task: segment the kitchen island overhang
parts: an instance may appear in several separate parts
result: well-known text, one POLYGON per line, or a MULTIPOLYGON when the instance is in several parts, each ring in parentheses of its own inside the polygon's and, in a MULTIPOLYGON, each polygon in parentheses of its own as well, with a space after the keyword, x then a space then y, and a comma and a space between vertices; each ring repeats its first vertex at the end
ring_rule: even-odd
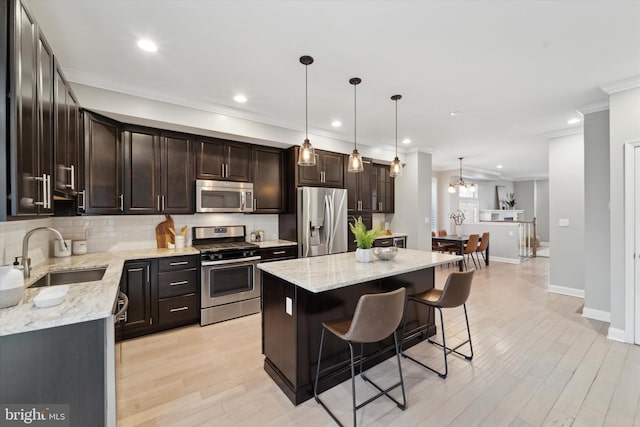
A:
MULTIPOLYGON (((377 260, 371 263, 358 263, 353 252, 268 263, 258 265, 262 275, 263 314, 262 319, 262 351, 265 356, 264 369, 293 403, 297 405, 312 397, 322 325, 324 321, 351 317, 360 296, 364 294, 386 292, 403 287, 407 288, 407 295, 425 291, 434 287, 435 266, 459 261, 459 256, 407 249, 399 249, 396 259, 387 261, 377 260)), ((323 370, 320 375, 319 392, 350 378, 349 353, 346 345, 338 339, 326 339, 322 362, 323 370)), ((393 337, 379 343, 365 344, 364 349, 365 358, 363 370, 373 366, 394 355, 393 337)), ((433 325, 433 313, 426 310, 411 307, 407 314, 407 330, 412 329, 420 325, 433 325)), ((405 347, 412 346, 436 332, 434 326, 406 343, 405 347)))

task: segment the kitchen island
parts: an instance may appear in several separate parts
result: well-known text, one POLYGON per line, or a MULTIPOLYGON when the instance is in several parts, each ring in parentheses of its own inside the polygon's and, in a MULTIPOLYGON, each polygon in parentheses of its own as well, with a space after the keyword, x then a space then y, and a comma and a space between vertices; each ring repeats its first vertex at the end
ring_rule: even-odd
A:
MULTIPOLYGON (((359 297, 364 294, 386 292, 402 287, 407 288, 407 294, 422 292, 434 287, 434 266, 460 260, 459 256, 399 248, 397 257, 389 261, 377 260, 371 263, 358 263, 353 252, 268 263, 257 265, 262 272, 263 315, 262 320, 262 351, 265 356, 264 369, 293 403, 297 405, 313 396, 312 390, 323 321, 352 317, 359 297)), ((325 390, 349 378, 348 351, 345 343, 334 337, 326 339, 323 353, 322 366, 328 368, 322 371, 319 383, 319 392, 325 390)), ((364 351, 367 359, 363 365, 366 369, 394 355, 393 337, 379 343, 365 344, 364 351)), ((433 313, 418 309, 414 303, 407 315, 407 328, 412 329, 419 325, 433 324, 433 313)), ((435 332, 435 326, 409 342, 404 347, 414 345, 435 332)))

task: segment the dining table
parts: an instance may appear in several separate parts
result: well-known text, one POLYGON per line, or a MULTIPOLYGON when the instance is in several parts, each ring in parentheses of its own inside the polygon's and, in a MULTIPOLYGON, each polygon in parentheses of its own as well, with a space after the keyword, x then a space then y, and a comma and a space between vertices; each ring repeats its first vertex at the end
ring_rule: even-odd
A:
MULTIPOLYGON (((469 238, 469 235, 447 235, 443 236, 432 236, 432 242, 434 242, 446 245, 456 245, 458 249, 457 252, 458 255, 463 255, 465 246, 468 242, 469 238)), ((488 267, 489 263, 489 246, 488 244, 485 253, 485 263, 488 267)), ((459 271, 464 271, 464 261, 462 258, 459 262, 459 271)), ((479 243, 482 239, 482 235, 479 235, 479 243)))

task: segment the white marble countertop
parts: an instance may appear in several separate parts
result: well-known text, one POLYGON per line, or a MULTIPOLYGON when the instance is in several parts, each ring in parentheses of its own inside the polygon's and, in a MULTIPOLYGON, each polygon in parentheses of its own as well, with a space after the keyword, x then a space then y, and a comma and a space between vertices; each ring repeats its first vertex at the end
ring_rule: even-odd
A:
POLYGON ((21 303, 16 306, 0 309, 0 336, 49 328, 105 318, 111 316, 119 288, 124 262, 128 260, 166 257, 196 254, 200 252, 191 247, 179 250, 159 249, 148 249, 112 252, 104 252, 60 258, 52 258, 32 268, 31 277, 25 280, 26 289, 21 303), (76 283, 69 285, 69 290, 62 304, 47 308, 39 308, 34 305, 33 299, 43 288, 29 288, 30 285, 49 272, 92 268, 107 267, 102 281, 76 283))
POLYGON ((291 246, 297 246, 297 242, 287 240, 279 239, 277 240, 273 240, 258 242, 250 242, 257 244, 261 249, 266 248, 280 247, 291 246))
POLYGON ((461 259, 460 256, 443 254, 435 252, 406 249, 398 249, 398 254, 394 259, 386 261, 377 259, 370 263, 363 263, 356 261, 354 252, 303 258, 258 264, 258 268, 264 271, 314 293, 326 291, 364 282, 397 275, 431 267, 461 259))

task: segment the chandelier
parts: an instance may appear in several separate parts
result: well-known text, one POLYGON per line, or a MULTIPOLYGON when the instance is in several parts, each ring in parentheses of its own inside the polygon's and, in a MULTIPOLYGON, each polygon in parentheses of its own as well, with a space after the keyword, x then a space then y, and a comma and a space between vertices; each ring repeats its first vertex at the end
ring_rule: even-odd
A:
POLYGON ((459 178, 456 182, 452 183, 449 184, 448 191, 450 193, 455 193, 456 191, 456 186, 460 188, 465 188, 471 192, 475 192, 476 188, 474 183, 470 184, 465 183, 462 177, 462 163, 463 157, 459 157, 460 165, 459 174, 459 178))

